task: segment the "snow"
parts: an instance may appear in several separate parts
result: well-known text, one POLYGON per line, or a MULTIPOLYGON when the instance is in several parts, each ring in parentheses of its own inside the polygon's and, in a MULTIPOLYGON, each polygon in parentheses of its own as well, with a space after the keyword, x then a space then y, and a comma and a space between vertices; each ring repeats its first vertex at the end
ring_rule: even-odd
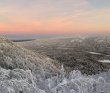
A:
POLYGON ((99 62, 106 63, 110 63, 110 60, 98 60, 99 62))
MULTIPOLYGON (((4 38, 1 38, 0 41, 0 62, 2 67, 0 67, 0 93, 110 93, 110 70, 107 72, 99 73, 101 74, 86 76, 88 75, 82 75, 80 71, 75 70, 71 72, 70 73, 67 77, 64 69, 62 64, 61 69, 59 73, 55 76, 55 71, 58 72, 54 65, 49 61, 52 61, 48 58, 40 55, 34 54, 34 53, 23 48, 15 44, 4 38), (32 69, 30 70, 27 69, 32 69)), ((101 62, 109 62, 110 64, 110 60, 98 60, 101 62)), ((98 53, 92 52, 93 54, 97 54, 98 53)))
POLYGON ((110 55, 103 54, 101 53, 93 52, 89 52, 90 54, 97 55, 101 55, 110 56, 110 55))
POLYGON ((43 47, 45 46, 40 46, 43 47))
POLYGON ((93 52, 89 52, 90 54, 99 55, 102 53, 93 52))
POLYGON ((83 41, 79 39, 74 40, 76 39, 73 39, 69 42, 76 42, 74 41, 81 42, 83 41))
POLYGON ((33 52, 24 48, 19 45, 16 44, 5 38, 1 38, 0 36, 0 66, 4 68, 10 69, 21 68, 26 70, 30 69, 33 73, 39 73, 41 77, 50 76, 53 74, 57 73, 57 71, 58 73, 60 69, 56 68, 57 67, 53 64, 53 60, 47 57, 33 52))
POLYGON ((60 73, 56 76, 52 76, 48 78, 41 78, 39 79, 34 76, 31 72, 30 70, 17 69, 9 70, 4 69, 0 67, 0 93, 110 93, 110 69, 108 72, 104 72, 96 75, 86 76, 88 75, 83 75, 79 72, 81 71, 75 71, 75 70, 71 72, 70 73, 69 77, 66 77, 64 69, 62 64, 60 73))
POLYGON ((69 42, 74 42, 76 40, 73 39, 69 42))

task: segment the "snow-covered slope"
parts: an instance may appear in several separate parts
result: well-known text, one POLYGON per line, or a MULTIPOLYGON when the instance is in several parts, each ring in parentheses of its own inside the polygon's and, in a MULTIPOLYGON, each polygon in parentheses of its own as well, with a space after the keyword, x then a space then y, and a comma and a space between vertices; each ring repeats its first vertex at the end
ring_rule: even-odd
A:
MULTIPOLYGON (((40 55, 36 53, 34 53, 28 50, 23 48, 20 46, 16 44, 15 44, 9 40, 5 38, 0 38, 0 66, 6 69, 11 69, 20 68, 25 70, 29 70, 28 69, 32 71, 34 73, 39 73, 41 77, 45 77, 45 74, 47 78, 50 74, 54 74, 59 71, 58 66, 59 68, 59 64, 55 61, 47 57, 40 55), (55 65, 57 65, 57 69, 56 67, 55 65)), ((38 75, 37 77, 39 77, 38 75)))

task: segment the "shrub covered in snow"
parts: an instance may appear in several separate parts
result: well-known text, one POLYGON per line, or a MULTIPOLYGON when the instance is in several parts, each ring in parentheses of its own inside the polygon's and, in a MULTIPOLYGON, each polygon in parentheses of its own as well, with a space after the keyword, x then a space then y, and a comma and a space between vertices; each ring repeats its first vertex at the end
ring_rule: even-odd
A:
POLYGON ((62 65, 61 72, 56 76, 52 76, 46 79, 45 78, 41 78, 37 79, 38 78, 34 77, 30 70, 23 71, 25 70, 21 69, 18 69, 8 70, 1 68, 0 69, 0 93, 110 93, 110 79, 109 81, 110 75, 110 71, 103 73, 101 73, 96 75, 86 76, 88 75, 83 75, 79 72, 81 71, 72 71, 68 77, 65 76, 65 73, 62 65))

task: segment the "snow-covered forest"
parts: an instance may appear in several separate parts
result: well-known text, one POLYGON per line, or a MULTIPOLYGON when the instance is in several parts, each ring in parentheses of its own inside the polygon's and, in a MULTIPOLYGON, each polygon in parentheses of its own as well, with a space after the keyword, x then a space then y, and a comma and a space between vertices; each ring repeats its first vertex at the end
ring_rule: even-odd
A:
POLYGON ((110 93, 110 71, 101 73, 96 75, 89 75, 91 76, 83 75, 79 72, 81 71, 75 71, 70 72, 69 76, 66 76, 63 66, 63 64, 60 71, 60 73, 56 75, 58 76, 52 76, 48 78, 37 78, 32 74, 30 70, 28 70, 24 71, 23 69, 19 69, 7 70, 0 67, 0 93, 110 93))
POLYGON ((0 93, 110 93, 110 69, 109 71, 106 67, 107 71, 105 72, 101 72, 98 74, 93 75, 81 74, 82 73, 78 70, 74 70, 67 74, 62 64, 61 68, 60 65, 58 62, 51 59, 42 55, 35 53, 20 46, 14 43, 9 40, 4 38, 0 38, 0 93))

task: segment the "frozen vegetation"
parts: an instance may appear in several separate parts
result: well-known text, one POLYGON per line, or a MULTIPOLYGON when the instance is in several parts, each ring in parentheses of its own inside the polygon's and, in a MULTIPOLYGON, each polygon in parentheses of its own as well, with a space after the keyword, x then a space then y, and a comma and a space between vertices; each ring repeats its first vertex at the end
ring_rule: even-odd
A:
POLYGON ((30 70, 17 69, 9 70, 4 69, 0 67, 0 93, 110 93, 110 71, 102 73, 96 75, 86 76, 88 75, 83 75, 79 72, 81 71, 72 71, 68 77, 66 77, 65 72, 62 65, 60 73, 56 76, 52 76, 48 78, 37 78, 32 74, 30 70))
POLYGON ((66 74, 62 64, 60 71, 59 68, 60 64, 59 64, 55 61, 49 58, 36 53, 30 51, 16 44, 15 44, 7 39, 3 38, 0 38, 0 93, 110 93, 110 70, 107 72, 99 73, 101 74, 91 75, 81 74, 81 72, 77 70, 74 70, 69 73, 69 75, 66 74))
POLYGON ((41 77, 50 76, 53 74, 57 73, 59 70, 57 65, 57 68, 56 68, 55 64, 57 64, 57 62, 49 58, 39 54, 35 53, 32 52, 16 44, 5 38, 0 38, 0 66, 6 69, 14 69, 18 68, 26 70, 30 70, 34 73, 38 73, 41 74, 41 77))

